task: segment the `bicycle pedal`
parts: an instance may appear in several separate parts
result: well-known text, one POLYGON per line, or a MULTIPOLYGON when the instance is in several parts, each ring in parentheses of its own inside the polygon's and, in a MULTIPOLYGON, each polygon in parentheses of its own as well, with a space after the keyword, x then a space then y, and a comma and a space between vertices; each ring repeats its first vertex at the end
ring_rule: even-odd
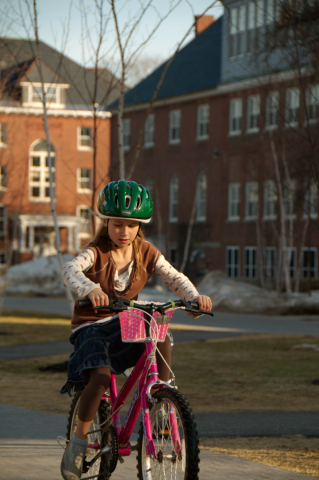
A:
POLYGON ((121 456, 120 457, 119 455, 118 460, 122 465, 124 462, 124 458, 121 456))

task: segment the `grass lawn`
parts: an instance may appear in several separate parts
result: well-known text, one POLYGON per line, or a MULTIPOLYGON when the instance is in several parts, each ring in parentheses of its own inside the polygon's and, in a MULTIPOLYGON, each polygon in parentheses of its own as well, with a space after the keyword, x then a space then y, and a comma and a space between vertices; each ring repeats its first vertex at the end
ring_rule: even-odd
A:
MULTIPOLYGON (((176 344, 173 349, 173 368, 179 388, 187 397, 195 412, 274 411, 319 411, 318 398, 319 386, 312 384, 312 380, 319 379, 319 353, 313 350, 293 349, 295 345, 306 344, 319 344, 319 337, 314 336, 276 335, 249 335, 244 336, 180 344, 176 344)), ((53 414, 67 416, 71 399, 66 395, 62 396, 58 393, 66 378, 66 373, 39 372, 39 367, 61 362, 67 359, 66 355, 0 362, 0 375, 1 397, 0 402, 53 414)), ((259 462, 314 476, 319 476, 319 466, 318 455, 319 439, 294 436, 275 438, 202 438, 200 442, 202 447, 211 449, 215 452, 238 456, 259 462)), ((33 320, 26 317, 20 319, 13 315, 1 318, 0 329, 0 346, 27 343, 61 340, 67 340, 70 334, 69 321, 56 318, 38 317, 33 320)), ((124 377, 120 376, 119 385, 123 384, 124 377)))

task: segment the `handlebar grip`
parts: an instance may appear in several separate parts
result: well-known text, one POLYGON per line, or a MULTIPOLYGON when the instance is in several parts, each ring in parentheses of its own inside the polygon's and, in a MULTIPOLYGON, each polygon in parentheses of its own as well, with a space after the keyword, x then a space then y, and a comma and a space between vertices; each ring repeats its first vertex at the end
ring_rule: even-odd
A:
POLYGON ((90 299, 81 299, 77 300, 77 306, 80 308, 85 308, 92 307, 92 303, 90 299))

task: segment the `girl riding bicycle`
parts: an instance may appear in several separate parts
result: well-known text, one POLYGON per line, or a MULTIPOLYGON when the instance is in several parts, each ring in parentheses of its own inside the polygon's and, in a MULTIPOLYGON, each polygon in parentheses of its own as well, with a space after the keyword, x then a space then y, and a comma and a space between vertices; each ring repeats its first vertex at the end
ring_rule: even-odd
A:
MULTIPOLYGON (((109 297, 120 296, 129 300, 136 300, 138 295, 154 271, 178 297, 184 300, 198 302, 200 310, 211 311, 212 305, 209 297, 199 295, 195 287, 186 276, 174 269, 154 246, 145 239, 141 229, 141 223, 149 223, 153 213, 153 204, 150 194, 143 186, 131 181, 119 181, 110 183, 103 188, 97 199, 97 214, 102 219, 102 223, 95 236, 94 240, 87 245, 85 250, 73 260, 65 264, 62 273, 65 284, 81 298, 87 297, 91 300, 93 307, 109 305, 109 297)), ((71 354, 68 365, 68 379, 60 393, 83 390, 80 400, 76 430, 68 444, 62 459, 61 468, 62 477, 66 480, 77 480, 81 477, 82 467, 87 445, 87 435, 100 403, 101 397, 109 386, 111 373, 119 374, 136 364, 145 347, 143 343, 123 343, 121 339, 119 317, 110 313, 88 308, 80 309, 75 305, 71 324, 72 332, 70 341, 74 346, 74 353, 71 354)), ((167 336, 165 341, 157 346, 169 366, 171 362, 171 348, 170 341, 167 336)), ((166 382, 169 378, 169 371, 161 357, 157 355, 159 377, 166 382)))

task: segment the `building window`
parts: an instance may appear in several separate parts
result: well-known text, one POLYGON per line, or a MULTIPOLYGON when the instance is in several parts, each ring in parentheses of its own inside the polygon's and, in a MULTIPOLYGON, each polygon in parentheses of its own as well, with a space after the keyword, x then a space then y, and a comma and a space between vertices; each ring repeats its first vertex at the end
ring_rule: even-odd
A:
POLYGON ((196 219, 198 222, 202 222, 206 221, 206 213, 207 191, 207 179, 205 173, 203 173, 203 172, 199 174, 197 181, 197 202, 196 219))
POLYGON ((6 166, 0 166, 0 190, 6 190, 7 182, 6 166))
POLYGON ((319 117, 319 84, 310 86, 309 87, 306 94, 307 112, 308 116, 308 120, 313 121, 318 119, 319 117))
MULTIPOLYGON (((21 82, 20 84, 22 88, 22 102, 24 106, 37 107, 42 107, 43 103, 42 84, 40 83, 21 82)), ((66 90, 70 86, 66 84, 62 85, 47 83, 49 84, 44 84, 45 95, 46 99, 46 103, 49 108, 59 108, 64 107, 66 102, 65 95, 66 90)))
POLYGON ((302 270, 301 274, 302 278, 317 278, 317 248, 304 248, 302 252, 302 270))
POLYGON ((154 146, 154 122, 155 116, 156 115, 152 114, 147 117, 147 118, 144 129, 144 147, 150 147, 154 146))
POLYGON ((240 218, 240 184, 238 183, 230 183, 228 186, 228 220, 239 220, 240 218))
POLYGON ((276 0, 266 0, 266 24, 269 25, 275 22, 275 6, 276 0))
POLYGON ((177 222, 178 220, 178 199, 179 183, 177 175, 173 175, 170 181, 169 203, 169 218, 170 222, 177 222))
POLYGON ((248 96, 247 111, 247 131, 250 132, 255 132, 259 131, 260 123, 260 96, 258 95, 248 96))
POLYGON ((81 150, 91 150, 92 142, 92 131, 90 127, 78 127, 78 149, 81 150))
POLYGON ((263 37, 263 28, 265 21, 265 13, 264 0, 257 0, 256 2, 252 1, 248 3, 248 20, 247 43, 247 51, 252 52, 257 51, 258 47, 262 45, 263 37))
POLYGON ((172 144, 180 143, 181 118, 181 110, 174 110, 169 112, 169 143, 172 144))
POLYGON ((203 140, 208 138, 209 116, 209 105, 199 105, 197 109, 197 139, 199 140, 203 140))
POLYGON ((227 247, 226 250, 226 271, 228 276, 231 277, 239 277, 239 270, 240 266, 239 261, 239 247, 227 247))
POLYGON ((270 279, 274 279, 276 276, 277 253, 276 247, 267 247, 264 249, 263 262, 263 274, 265 278, 270 279))
POLYGON ((178 269, 178 251, 177 247, 169 247, 169 263, 176 269, 178 269))
POLYGON ((245 41, 246 19, 246 5, 241 5, 241 6, 230 9, 230 49, 229 56, 232 57, 245 53, 245 41))
POLYGON ((6 253, 2 251, 1 253, 0 251, 0 265, 1 267, 5 266, 7 262, 6 261, 6 253))
POLYGON ((250 278, 256 278, 257 276, 257 248, 255 247, 245 247, 244 252, 244 276, 250 278))
POLYGON ((300 96, 299 89, 297 88, 291 88, 286 90, 286 115, 285 113, 286 126, 295 126, 298 124, 299 118, 300 96))
POLYGON ((277 214, 277 191, 276 186, 274 181, 270 180, 264 182, 264 219, 275 219, 277 214))
POLYGON ((7 142, 7 125, 4 123, 0 123, 0 147, 6 146, 7 142))
POLYGON ((284 207, 285 217, 288 218, 294 217, 296 213, 295 192, 295 181, 289 181, 291 182, 285 181, 284 180, 283 189, 283 195, 284 207))
POLYGON ((284 263, 286 260, 286 254, 289 266, 290 276, 291 278, 295 278, 296 274, 296 251, 295 247, 289 247, 283 250, 282 267, 282 276, 283 274, 283 269, 284 263))
POLYGON ((92 173, 91 169, 87 169, 79 168, 77 170, 77 191, 80 193, 90 193, 92 188, 91 177, 91 173, 92 173))
POLYGON ((6 233, 6 206, 4 205, 0 205, 0 237, 5 237, 6 233))
POLYGON ((245 218, 248 220, 255 220, 258 216, 258 202, 259 198, 258 191, 258 183, 256 182, 247 182, 246 185, 246 193, 245 214, 245 218))
POLYGON ((271 129, 269 128, 274 128, 278 126, 279 101, 279 93, 278 91, 274 91, 269 93, 266 98, 266 128, 271 129))
MULTIPOLYGON (((48 149, 46 141, 41 141, 34 145, 30 153, 29 166, 29 196, 31 201, 50 201, 50 179, 48 149)), ((55 153, 53 147, 50 147, 51 155, 51 159, 53 187, 55 189, 55 153)))
POLYGON ((310 215, 311 218, 316 219, 318 216, 318 188, 316 184, 317 183, 311 182, 310 186, 306 189, 305 197, 304 202, 304 217, 308 217, 310 215))
POLYGON ((128 118, 126 119, 124 119, 122 124, 123 130, 123 149, 125 150, 129 150, 130 146, 131 125, 131 120, 128 118))
POLYGON ((241 133, 242 119, 242 100, 241 98, 237 98, 235 99, 231 99, 230 104, 230 118, 229 131, 230 135, 234 135, 239 134, 241 133))
POLYGON ((80 227, 80 231, 79 234, 80 238, 86 238, 90 237, 91 233, 91 229, 90 214, 91 212, 89 207, 85 206, 78 206, 77 208, 77 212, 76 212, 78 217, 81 217, 80 227))

